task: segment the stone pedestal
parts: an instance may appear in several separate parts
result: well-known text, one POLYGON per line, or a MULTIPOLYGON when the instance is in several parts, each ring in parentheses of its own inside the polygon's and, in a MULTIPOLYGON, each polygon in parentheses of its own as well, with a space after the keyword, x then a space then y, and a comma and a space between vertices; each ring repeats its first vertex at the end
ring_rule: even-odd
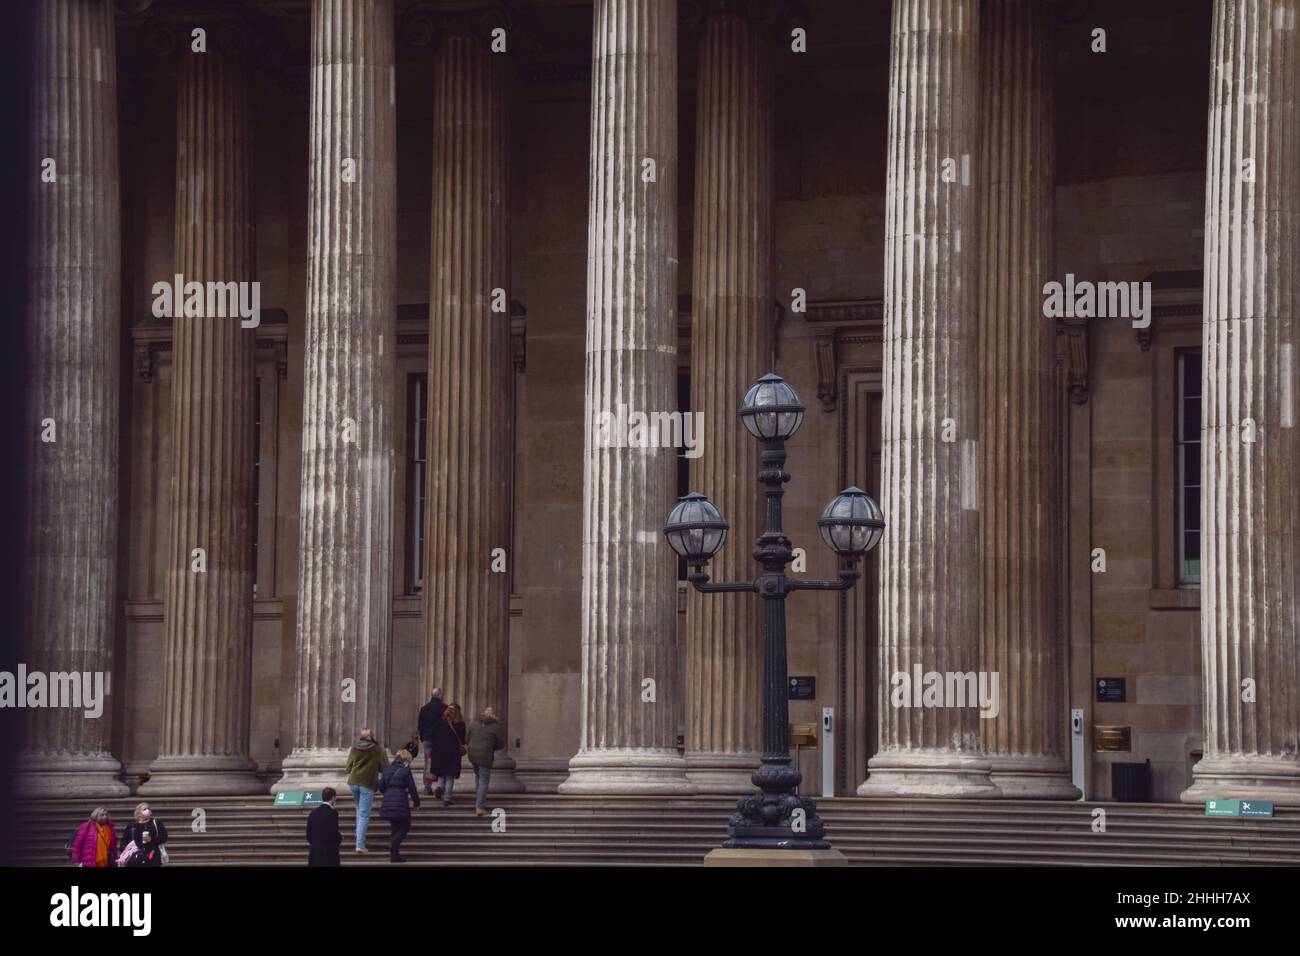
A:
MULTIPOLYGON (((707 494, 731 524, 725 545, 712 563, 711 574, 719 581, 749 580, 761 570, 751 553, 761 527, 762 498, 757 486, 758 446, 736 417, 742 396, 771 363, 771 210, 772 150, 770 34, 763 25, 737 11, 709 14, 702 26, 698 66, 691 411, 701 417, 701 455, 691 461, 690 488, 707 494)), ((753 594, 699 594, 692 589, 687 596, 687 777, 700 793, 746 793, 755 790, 749 777, 759 764, 762 693, 762 638, 758 602, 753 594)))
POLYGON ((881 675, 880 745, 859 795, 995 797, 975 706, 892 707, 893 674, 926 671, 974 673, 979 667, 978 614, 979 450, 977 298, 979 231, 974 177, 964 177, 978 142, 979 5, 973 0, 895 0, 893 8, 886 218, 883 370, 882 505, 888 525, 880 545, 881 675))
MULTIPOLYGON (((267 792, 248 753, 253 588, 252 537, 255 328, 244 328, 239 316, 205 316, 185 316, 178 302, 173 320, 172 509, 166 576, 160 753, 141 792, 152 797, 169 794, 247 794, 267 792)), ((249 95, 241 69, 219 54, 185 52, 177 76, 175 245, 177 270, 186 282, 251 282, 256 279, 252 197, 249 95)))
POLYGON ((297 631, 298 671, 294 748, 283 764, 284 776, 272 790, 344 787, 347 747, 366 726, 387 746, 387 681, 392 622, 393 433, 395 362, 395 118, 393 13, 390 0, 315 0, 312 9, 312 45, 307 298, 297 631))
MULTIPOLYGON (((489 705, 507 728, 509 605, 509 493, 513 372, 509 352, 510 292, 508 196, 508 94, 505 56, 490 51, 490 33, 463 22, 448 21, 434 58, 433 173, 429 361, 429 467, 423 600, 426 635, 422 693, 443 686, 445 701, 461 705, 467 724, 489 705)), ((517 792, 523 789, 514 773, 514 760, 502 753, 493 768, 492 792, 517 792)))
POLYGON ((985 0, 981 26, 981 110, 983 134, 976 176, 980 188, 979 306, 981 550, 980 670, 999 674, 998 716, 979 720, 993 780, 1006 798, 1078 799, 1066 757, 1066 708, 1058 591, 1060 513, 1054 358, 1055 323, 1042 316, 1042 289, 1051 272, 1053 257, 1054 81, 1049 7, 1035 0, 985 0))
POLYGON ((21 710, 22 732, 16 789, 25 796, 122 796, 129 791, 120 778, 121 766, 108 750, 116 610, 120 332, 120 227, 114 10, 109 0, 53 0, 36 6, 33 52, 33 133, 29 166, 31 217, 28 313, 31 383, 24 420, 31 466, 25 492, 28 605, 23 660, 30 672, 75 672, 104 681, 99 716, 87 717, 85 706, 21 710))
POLYGON ((676 448, 629 446, 631 435, 619 434, 620 406, 646 414, 676 410, 676 295, 677 107, 676 6, 674 0, 597 0, 594 4, 585 421, 581 744, 561 794, 689 793, 693 790, 675 746, 674 704, 677 691, 675 556, 660 532, 674 499, 676 448))
POLYGON ((1296 405, 1300 390, 1300 322, 1297 318, 1297 232, 1300 228, 1300 166, 1294 146, 1300 133, 1294 81, 1300 54, 1295 5, 1281 0, 1215 0, 1213 25, 1206 202, 1203 356, 1201 630, 1205 725, 1204 756, 1193 769, 1194 783, 1181 797, 1186 802, 1250 797, 1300 805, 1300 699, 1297 636, 1300 625, 1300 437, 1296 405))

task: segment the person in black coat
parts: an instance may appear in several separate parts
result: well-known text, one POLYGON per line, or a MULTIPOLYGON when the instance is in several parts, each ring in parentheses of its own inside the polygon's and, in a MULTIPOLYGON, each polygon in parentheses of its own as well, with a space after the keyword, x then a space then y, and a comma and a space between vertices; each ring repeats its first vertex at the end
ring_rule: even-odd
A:
POLYGON ((380 777, 379 787, 383 794, 380 814, 382 818, 389 820, 391 828, 390 847, 390 861, 396 863, 405 862, 406 858, 400 855, 400 845, 410 830, 412 802, 417 809, 420 802, 419 792, 409 768, 412 758, 410 752, 404 749, 399 751, 380 777))
POLYGON ((442 700, 442 688, 434 688, 430 701, 421 708, 418 718, 418 735, 423 744, 424 754, 424 791, 426 795, 434 795, 434 777, 431 767, 431 744, 438 726, 441 722, 446 706, 442 700))
POLYGON ((309 845, 309 866, 340 866, 340 846, 342 841, 337 812, 335 805, 336 793, 335 788, 327 787, 322 792, 322 804, 316 807, 307 818, 306 834, 309 845))
POLYGON ((441 796, 445 808, 451 806, 454 783, 461 773, 462 756, 465 752, 466 738, 466 728, 459 706, 452 702, 445 709, 433 736, 428 759, 432 774, 438 779, 436 793, 441 796))
POLYGON ((139 850, 127 864, 129 866, 160 866, 164 863, 162 846, 167 842, 167 832, 165 826, 154 818, 147 803, 140 803, 135 809, 134 820, 125 827, 121 846, 125 846, 134 842, 139 850))

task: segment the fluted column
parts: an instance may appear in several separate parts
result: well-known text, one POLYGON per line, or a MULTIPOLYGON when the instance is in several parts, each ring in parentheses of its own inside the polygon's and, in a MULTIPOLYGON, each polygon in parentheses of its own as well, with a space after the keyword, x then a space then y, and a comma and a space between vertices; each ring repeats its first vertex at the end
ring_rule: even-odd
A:
POLYGON ((109 704, 116 611, 120 315, 119 294, 120 231, 114 15, 110 0, 53 0, 37 5, 35 14, 32 154, 27 168, 32 214, 28 299, 31 384, 25 421, 31 437, 29 482, 26 489, 28 597, 24 660, 30 672, 76 672, 99 700, 95 706, 25 709, 19 787, 27 795, 124 795, 120 764, 109 751, 109 704), (95 674, 99 674, 103 696, 95 693, 95 674))
POLYGON ((315 0, 312 9, 308 262, 297 629, 298 672, 294 745, 275 790, 344 785, 347 749, 362 727, 371 727, 386 746, 395 746, 386 733, 388 664, 392 624, 393 409, 395 372, 395 140, 394 27, 391 0, 315 0))
POLYGON ((1295 0, 1215 0, 1213 18, 1206 200, 1203 354, 1201 629, 1205 727, 1204 752, 1184 801, 1247 797, 1300 805, 1300 656, 1297 652, 1300 600, 1300 443, 1296 422, 1300 367, 1297 361, 1296 271, 1300 162, 1295 146, 1300 132, 1300 41, 1295 0))
POLYGON ((984 0, 981 30, 981 104, 979 289, 980 445, 981 454, 980 671, 998 675, 997 716, 979 720, 995 783, 1008 798, 1077 799, 1064 751, 1066 710, 1061 635, 1058 625, 1059 501, 1055 456, 1054 324, 1042 316, 1042 288, 1052 268, 1054 137, 1050 9, 1036 0, 984 0))
MULTIPOLYGON (((144 793, 264 793, 248 751, 253 584, 252 551, 254 350, 256 333, 237 317, 187 317, 177 302, 173 320, 172 473, 173 500, 166 579, 160 755, 153 764, 144 793)), ((242 69, 216 53, 184 53, 177 76, 175 244, 176 270, 186 282, 253 282, 255 278, 249 101, 242 69)))
POLYGON ((676 213, 676 0, 598 0, 594 3, 585 412, 581 744, 561 793, 689 793, 684 764, 675 747, 674 703, 676 691, 675 557, 659 531, 675 497, 675 448, 630 446, 629 436, 600 426, 618 417, 621 407, 644 414, 675 411, 676 213))
MULTIPOLYGON (((740 424, 736 413, 747 388, 766 371, 771 359, 771 175, 772 147, 770 35, 761 24, 738 12, 728 11, 709 16, 703 24, 698 59, 691 410, 702 416, 702 455, 691 461, 690 487, 708 493, 731 524, 727 544, 714 560, 711 573, 719 580, 747 580, 760 571, 751 553, 761 527, 762 498, 757 485, 757 444, 740 424)), ((758 603, 751 594, 699 594, 691 590, 687 607, 687 776, 700 792, 750 792, 760 753, 762 637, 758 603)))
POLYGON ((976 672, 979 666, 978 591, 979 470, 976 318, 979 238, 975 182, 964 182, 963 157, 973 156, 977 144, 979 28, 976 0, 894 0, 891 44, 889 146, 886 209, 882 455, 882 503, 888 524, 880 547, 881 667, 879 752, 868 763, 868 779, 857 790, 862 795, 997 796, 983 750, 978 706, 895 706, 894 674, 976 672))
MULTIPOLYGON (((508 102, 504 55, 491 52, 489 31, 450 25, 434 56, 433 183, 429 373, 429 465, 424 602, 425 639, 424 692, 441 685, 446 701, 459 703, 469 719, 491 705, 504 723, 508 720, 508 560, 508 478, 512 369, 509 356, 508 102)), ((510 756, 497 756, 490 788, 494 791, 521 791, 510 756)))

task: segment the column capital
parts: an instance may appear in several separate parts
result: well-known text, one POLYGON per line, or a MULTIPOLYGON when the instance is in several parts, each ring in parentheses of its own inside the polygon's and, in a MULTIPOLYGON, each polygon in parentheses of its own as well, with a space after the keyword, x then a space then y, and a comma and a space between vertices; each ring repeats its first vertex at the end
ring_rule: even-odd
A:
POLYGON ((709 18, 723 16, 738 17, 750 20, 762 26, 769 27, 779 34, 796 27, 806 27, 810 20, 810 14, 806 5, 802 0, 680 0, 679 29, 687 33, 698 31, 709 18))
POLYGON ((405 8, 398 17, 397 34, 402 44, 410 48, 436 50, 443 41, 452 36, 467 37, 480 40, 489 48, 498 37, 504 41, 504 48, 493 51, 516 56, 530 33, 527 14, 520 10, 509 8, 498 0, 488 0, 451 9, 424 0, 405 8), (505 34, 495 34, 499 29, 505 34))
POLYGON ((282 14, 250 6, 211 2, 180 8, 156 4, 148 0, 119 0, 116 20, 120 39, 119 68, 124 75, 144 80, 175 75, 182 57, 188 54, 201 55, 192 48, 197 39, 194 30, 202 29, 203 55, 215 55, 230 59, 251 72, 273 78, 277 86, 302 86, 287 81, 302 64, 304 58, 295 52, 296 42, 282 14))

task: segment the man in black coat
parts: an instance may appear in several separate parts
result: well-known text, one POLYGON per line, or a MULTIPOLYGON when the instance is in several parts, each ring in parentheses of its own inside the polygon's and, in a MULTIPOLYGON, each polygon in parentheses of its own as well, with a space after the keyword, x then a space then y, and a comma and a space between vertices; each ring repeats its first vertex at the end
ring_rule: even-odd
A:
MULTIPOLYGON (((436 731, 441 723, 446 706, 442 700, 443 692, 441 688, 434 688, 430 701, 421 708, 418 718, 418 732, 423 745, 424 757, 424 791, 426 795, 434 795, 433 783, 434 779, 430 763, 432 742, 436 731)), ((438 793, 439 798, 443 795, 438 793)))
POLYGON ((336 793, 335 788, 325 787, 322 793, 322 803, 309 814, 307 821, 307 839, 309 843, 309 866, 340 866, 340 846, 342 841, 337 812, 335 807, 336 793))

